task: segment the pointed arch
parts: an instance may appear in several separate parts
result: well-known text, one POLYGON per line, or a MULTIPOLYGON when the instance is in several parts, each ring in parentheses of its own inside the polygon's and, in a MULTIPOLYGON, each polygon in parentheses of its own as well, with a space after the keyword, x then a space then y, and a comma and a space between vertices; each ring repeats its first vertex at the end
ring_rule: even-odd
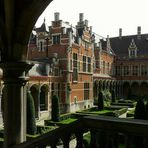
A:
POLYGON ((127 81, 126 80, 123 84, 123 96, 124 98, 128 98, 128 94, 130 89, 130 83, 127 81))
POLYGON ((140 85, 140 95, 143 96, 143 95, 146 96, 144 95, 148 96, 148 82, 142 82, 140 85))
POLYGON ((138 97, 140 94, 140 87, 139 83, 135 81, 135 83, 134 81, 131 85, 131 90, 133 97, 138 97))

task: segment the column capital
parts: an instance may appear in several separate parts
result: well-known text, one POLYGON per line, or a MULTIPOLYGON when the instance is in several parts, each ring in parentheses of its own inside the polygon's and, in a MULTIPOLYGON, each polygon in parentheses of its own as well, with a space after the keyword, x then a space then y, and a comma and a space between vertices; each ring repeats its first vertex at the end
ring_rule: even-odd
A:
POLYGON ((18 83, 16 82, 21 83, 21 82, 23 83, 28 81, 29 77, 26 77, 26 75, 33 65, 32 63, 21 61, 17 61, 19 62, 8 62, 0 63, 0 67, 2 68, 3 72, 3 76, 2 80, 3 79, 5 84, 8 83, 18 83))

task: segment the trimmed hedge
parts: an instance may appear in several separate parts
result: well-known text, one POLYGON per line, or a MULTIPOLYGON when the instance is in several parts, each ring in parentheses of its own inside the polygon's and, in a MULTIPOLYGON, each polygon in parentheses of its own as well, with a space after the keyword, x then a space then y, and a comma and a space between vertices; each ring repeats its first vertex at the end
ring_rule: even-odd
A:
POLYGON ((59 120, 60 122, 60 116, 59 103, 59 98, 55 95, 53 95, 52 100, 52 112, 51 110, 52 121, 58 122, 59 120))
POLYGON ((27 92, 27 134, 29 134, 33 135, 37 133, 37 130, 35 118, 35 110, 34 101, 32 96, 30 92, 27 92))
POLYGON ((117 101, 119 102, 117 103, 134 103, 134 101, 130 100, 125 100, 121 99, 117 101))
POLYGON ((60 126, 69 124, 77 120, 77 118, 67 118, 69 119, 62 120, 58 122, 55 122, 51 120, 46 120, 45 123, 46 126, 60 126))
POLYGON ((134 114, 134 118, 137 119, 145 119, 145 107, 143 99, 139 99, 137 102, 134 114))
POLYGON ((123 114, 127 112, 128 108, 122 108, 119 110, 115 110, 115 114, 117 118, 118 117, 123 114))
POLYGON ((111 105, 115 105, 118 106, 116 105, 123 106, 125 107, 126 106, 133 108, 134 106, 135 108, 136 102, 132 103, 125 103, 127 102, 123 103, 117 103, 119 102, 113 103, 112 101, 111 105))
POLYGON ((104 108, 104 104, 103 93, 101 92, 99 92, 98 97, 98 110, 103 110, 104 108))
POLYGON ((105 107, 104 110, 100 111, 97 110, 97 108, 93 108, 93 110, 89 111, 82 111, 76 112, 83 117, 83 116, 92 115, 98 115, 109 116, 118 117, 123 114, 127 112, 126 111, 129 109, 126 107, 123 108, 121 105, 120 107, 116 106, 115 107, 111 106, 112 107, 105 107))
POLYGON ((37 128, 37 133, 41 135, 42 134, 46 133, 53 130, 57 128, 57 126, 46 126, 38 125, 37 128))
POLYGON ((132 110, 128 112, 127 113, 127 117, 132 118, 134 117, 134 113, 135 109, 132 110))
POLYGON ((53 130, 57 128, 57 126, 47 126, 37 125, 37 133, 34 135, 27 134, 27 140, 30 140, 39 136, 43 134, 53 130))

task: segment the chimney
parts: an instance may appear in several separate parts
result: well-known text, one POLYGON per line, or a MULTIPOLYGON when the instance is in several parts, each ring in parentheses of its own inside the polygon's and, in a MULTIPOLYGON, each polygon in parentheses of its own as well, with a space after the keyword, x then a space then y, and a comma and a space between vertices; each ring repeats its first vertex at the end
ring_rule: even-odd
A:
POLYGON ((99 45, 100 50, 102 50, 102 42, 100 40, 99 45))
POLYGON ((59 21, 59 12, 55 12, 54 15, 54 19, 55 21, 59 21))
POLYGON ((137 28, 137 35, 141 35, 141 27, 139 25, 137 28))
POLYGON ((90 26, 90 34, 92 34, 92 26, 90 26))
POLYGON ((119 37, 121 40, 122 36, 122 28, 119 28, 119 37))
POLYGON ((138 26, 137 29, 137 38, 140 39, 141 37, 141 26, 138 26))
POLYGON ((85 14, 81 13, 79 15, 79 22, 82 22, 83 20, 84 15, 85 14))
POLYGON ((88 27, 88 20, 85 20, 85 26, 88 27))

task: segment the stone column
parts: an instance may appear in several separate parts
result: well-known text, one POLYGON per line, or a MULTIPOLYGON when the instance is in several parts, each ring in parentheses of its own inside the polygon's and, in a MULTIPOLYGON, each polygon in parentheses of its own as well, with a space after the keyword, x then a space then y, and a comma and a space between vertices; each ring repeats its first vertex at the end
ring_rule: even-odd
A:
POLYGON ((116 90, 116 92, 118 99, 120 95, 119 96, 120 92, 120 88, 119 90, 120 87, 118 82, 116 85, 117 92, 116 90))
POLYGON ((5 86, 3 98, 4 104, 3 103, 4 113, 4 148, 7 148, 13 146, 22 142, 26 140, 26 87, 25 85, 28 79, 26 76, 26 75, 28 71, 32 66, 32 65, 25 62, 8 62, 4 63, 1 63, 0 66, 3 70, 3 74, 4 88, 5 86))
POLYGON ((38 102, 37 100, 38 104, 38 109, 37 118, 40 119, 40 102, 41 90, 41 86, 39 84, 38 93, 38 102))

